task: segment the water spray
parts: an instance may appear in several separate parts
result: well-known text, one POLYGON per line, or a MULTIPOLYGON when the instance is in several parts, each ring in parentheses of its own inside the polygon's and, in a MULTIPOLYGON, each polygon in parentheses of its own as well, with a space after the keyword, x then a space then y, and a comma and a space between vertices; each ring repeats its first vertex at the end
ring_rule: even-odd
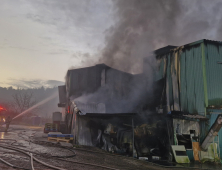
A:
POLYGON ((24 111, 18 115, 13 118, 12 120, 17 118, 25 114, 39 106, 42 105, 51 100, 58 96, 58 94, 56 93, 51 96, 38 103, 34 105, 28 109, 24 111))

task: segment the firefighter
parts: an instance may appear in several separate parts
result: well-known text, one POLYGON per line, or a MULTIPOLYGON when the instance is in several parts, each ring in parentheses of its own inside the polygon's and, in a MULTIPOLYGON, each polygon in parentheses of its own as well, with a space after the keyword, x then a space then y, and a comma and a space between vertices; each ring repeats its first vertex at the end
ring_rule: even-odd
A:
POLYGON ((10 116, 8 116, 5 121, 6 127, 5 131, 6 133, 12 120, 10 116))

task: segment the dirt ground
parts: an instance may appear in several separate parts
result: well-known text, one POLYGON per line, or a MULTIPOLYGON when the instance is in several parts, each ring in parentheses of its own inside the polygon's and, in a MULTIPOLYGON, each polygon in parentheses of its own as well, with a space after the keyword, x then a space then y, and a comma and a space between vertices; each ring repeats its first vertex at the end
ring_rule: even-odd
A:
MULTIPOLYGON (((131 158, 132 157, 121 156, 108 153, 98 148, 85 146, 74 146, 74 149, 71 144, 63 143, 51 142, 47 141, 47 135, 43 133, 43 127, 35 127, 16 125, 12 125, 7 133, 3 132, 0 132, 0 158, 6 161, 15 166, 22 167, 21 169, 31 169, 30 156, 20 152, 21 151, 12 150, 13 148, 17 148, 26 152, 27 153, 32 153, 34 157, 47 164, 52 165, 58 168, 69 170, 135 170, 154 170, 167 169, 148 162, 143 161, 131 158), (73 156, 68 158, 67 156, 73 156)), ((34 161, 33 165, 35 170, 45 170, 54 169, 34 161)), ((0 170, 15 169, 0 161, 0 170)), ((173 169, 180 169, 183 167, 178 168, 174 167, 173 169)), ((183 169, 188 169, 184 167, 183 169)))
MULTIPOLYGON (((0 139, 0 144, 9 147, 14 147, 33 152, 33 155, 38 159, 48 164, 61 168, 69 170, 99 170, 106 169, 133 170, 138 169, 145 170, 149 169, 151 170, 160 169, 160 167, 157 167, 142 161, 135 160, 132 158, 126 157, 110 154, 101 150, 97 148, 84 146, 79 146, 73 149, 76 154, 74 157, 68 158, 57 158, 51 156, 67 156, 75 154, 67 149, 59 147, 59 145, 65 146, 71 149, 72 145, 68 145, 64 143, 60 143, 52 142, 47 141, 47 135, 43 133, 43 127, 35 127, 16 125, 11 125, 8 132, 0 132, 0 139)), ((30 157, 29 156, 14 150, 12 150, 0 147, 1 154, 0 158, 8 162, 13 165, 25 168, 26 169, 31 169, 30 157)), ((54 169, 43 165, 34 161, 34 166, 35 170, 41 170, 54 169)), ((2 162, 0 162, 0 169, 14 169, 2 162)))

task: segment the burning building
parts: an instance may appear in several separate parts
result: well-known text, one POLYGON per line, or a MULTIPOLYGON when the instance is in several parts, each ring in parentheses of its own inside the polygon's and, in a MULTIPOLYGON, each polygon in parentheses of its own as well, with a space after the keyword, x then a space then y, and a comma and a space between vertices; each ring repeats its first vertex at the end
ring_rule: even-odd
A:
POLYGON ((152 65, 146 57, 144 60, 143 73, 134 75, 114 69, 104 64, 100 64, 90 67, 68 70, 66 77, 66 84, 63 86, 59 86, 59 92, 60 102, 57 106, 65 108, 66 112, 65 116, 66 132, 74 134, 74 143, 84 145, 97 146, 109 151, 131 155, 139 157, 143 156, 150 157, 157 156, 165 160, 172 160, 173 156, 177 163, 187 163, 194 160, 198 161, 219 159, 221 150, 220 138, 222 137, 220 130, 222 123, 220 115, 222 102, 222 92, 219 87, 222 82, 222 75, 218 74, 222 69, 221 63, 222 51, 222 43, 208 40, 202 40, 179 47, 175 46, 168 46, 155 51, 157 66, 152 74, 155 80, 152 85, 152 88, 146 88, 151 85, 148 81, 150 75, 147 68, 152 65), (219 140, 214 141, 215 138, 219 140))
MULTIPOLYGON (((66 85, 62 86, 59 86, 60 102, 58 106, 63 107, 70 108, 66 105, 68 105, 69 101, 74 100, 79 103, 89 103, 93 101, 95 103, 103 103, 105 106, 106 113, 135 112, 135 108, 140 106, 138 100, 141 94, 145 95, 148 91, 146 88, 146 82, 143 73, 135 75, 118 70, 110 67, 104 64, 99 64, 94 66, 84 68, 68 70, 66 77, 66 85)), ((69 110, 66 111, 69 112, 69 110)))
MULTIPOLYGON (((66 85, 62 86, 59 86, 59 92, 60 102, 57 106, 66 108, 65 123, 67 126, 66 132, 74 134, 74 143, 83 145, 98 146, 108 151, 137 156, 139 157, 156 155, 157 156, 168 157, 169 147, 168 132, 165 127, 167 126, 164 118, 158 117, 147 118, 140 112, 144 112, 151 105, 148 99, 149 93, 146 80, 146 75, 142 73, 135 75, 117 70, 104 64, 100 64, 91 67, 69 70, 66 76, 66 85), (149 142, 146 141, 149 137, 149 142)), ((149 112, 154 112, 155 108, 149 108, 149 112)))

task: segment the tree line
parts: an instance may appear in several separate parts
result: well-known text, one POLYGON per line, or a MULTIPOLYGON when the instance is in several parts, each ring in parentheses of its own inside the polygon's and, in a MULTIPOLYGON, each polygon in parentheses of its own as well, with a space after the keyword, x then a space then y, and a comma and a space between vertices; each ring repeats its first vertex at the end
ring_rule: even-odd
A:
MULTIPOLYGON (((1 106, 7 109, 8 113, 9 114, 13 117, 23 112, 39 102, 52 95, 53 94, 58 92, 58 91, 57 87, 51 88, 43 88, 45 87, 37 88, 31 88, 27 89, 8 87, 9 88, 0 87, 0 106, 1 106)), ((58 97, 36 108, 31 110, 27 115, 30 116, 37 115, 43 117, 51 117, 51 113, 55 111, 60 111, 57 105, 59 101, 58 97)))

